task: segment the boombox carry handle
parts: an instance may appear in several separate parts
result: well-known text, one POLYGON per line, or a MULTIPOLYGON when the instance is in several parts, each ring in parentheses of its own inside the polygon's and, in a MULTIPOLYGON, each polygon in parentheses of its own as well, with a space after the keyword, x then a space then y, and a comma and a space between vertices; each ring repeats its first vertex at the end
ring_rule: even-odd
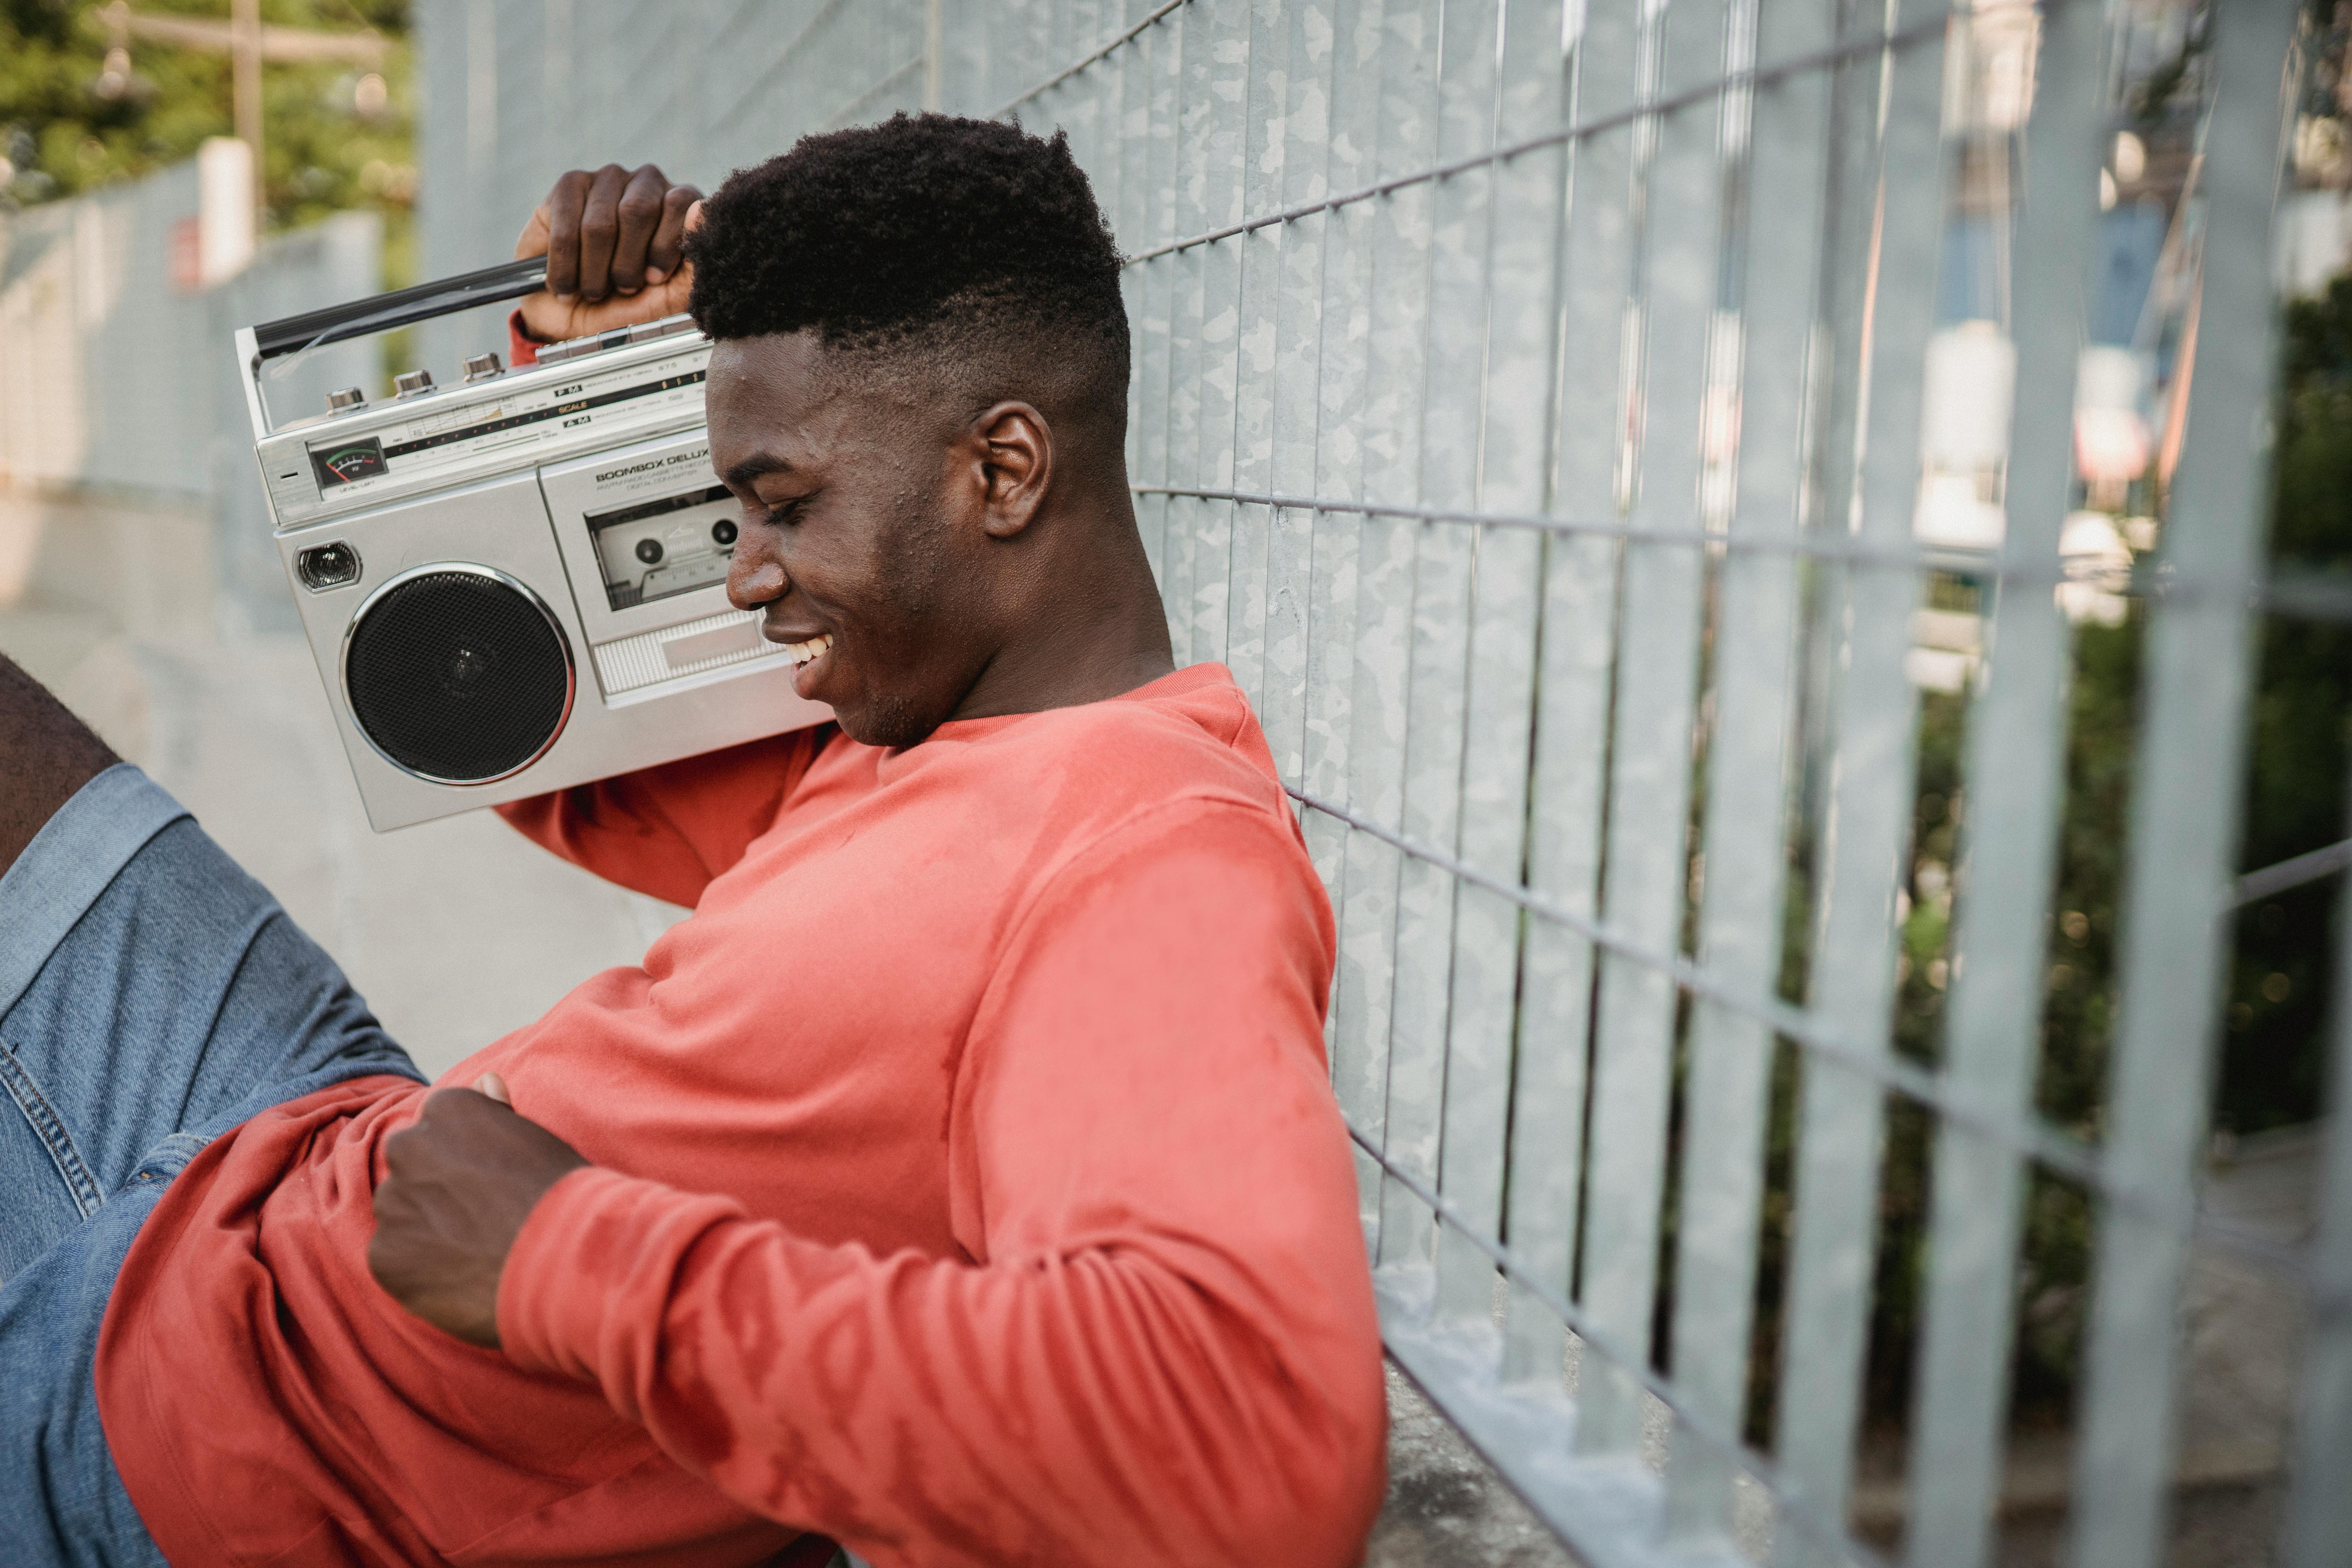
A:
POLYGON ((524 296, 538 291, 545 282, 545 258, 533 256, 490 268, 276 321, 254 327, 257 353, 263 361, 326 343, 391 330, 474 307, 524 296))
POLYGON ((378 333, 451 313, 536 292, 545 285, 544 257, 529 258, 238 330, 237 347, 257 440, 268 436, 272 429, 261 381, 264 363, 283 356, 299 354, 325 344, 378 333))

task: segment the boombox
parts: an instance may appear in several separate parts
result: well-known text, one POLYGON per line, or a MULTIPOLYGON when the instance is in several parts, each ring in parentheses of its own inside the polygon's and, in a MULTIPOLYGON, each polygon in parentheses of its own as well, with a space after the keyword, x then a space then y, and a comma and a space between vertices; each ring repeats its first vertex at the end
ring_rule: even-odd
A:
POLYGON ((543 348, 537 365, 506 370, 493 353, 463 361, 457 384, 436 388, 428 370, 401 374, 392 401, 371 405, 357 387, 328 395, 326 410, 274 421, 267 395, 273 373, 313 349, 534 291, 544 280, 536 258, 240 330, 236 347, 277 543, 370 821, 378 832, 593 780, 824 721, 830 711, 794 692, 789 657, 761 637, 758 613, 733 610, 723 592, 740 510, 710 471, 702 400, 709 342, 683 315, 543 348))

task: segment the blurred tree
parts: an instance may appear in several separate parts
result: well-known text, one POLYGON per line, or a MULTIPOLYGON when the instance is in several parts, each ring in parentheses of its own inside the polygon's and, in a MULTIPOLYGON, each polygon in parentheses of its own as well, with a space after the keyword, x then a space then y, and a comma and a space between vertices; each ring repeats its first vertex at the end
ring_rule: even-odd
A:
MULTIPOLYGON (((95 5, 64 0, 0 0, 0 211, 82 193, 185 159, 206 137, 232 134, 231 66, 228 55, 133 37, 125 60, 109 60, 110 36, 95 5)), ((383 68, 373 72, 341 63, 270 63, 264 68, 263 201, 266 229, 295 227, 334 211, 372 205, 387 218, 387 274, 404 280, 415 185, 411 60, 406 0, 262 0, 265 23, 327 31, 377 30, 388 44, 383 68)), ((138 0, 137 11, 226 20, 226 0, 138 0)))

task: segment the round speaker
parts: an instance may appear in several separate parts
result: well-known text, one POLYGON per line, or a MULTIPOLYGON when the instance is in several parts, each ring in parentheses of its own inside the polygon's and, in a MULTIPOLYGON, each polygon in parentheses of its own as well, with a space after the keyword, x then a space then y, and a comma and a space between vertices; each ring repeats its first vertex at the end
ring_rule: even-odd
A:
POLYGON ((524 584, 490 568, 469 563, 442 563, 410 569, 384 583, 363 601, 347 630, 343 648, 343 685, 355 723, 380 754, 404 772, 431 782, 463 784, 488 783, 513 774, 543 754, 561 733, 573 701, 575 675, 568 641, 546 604, 524 584))

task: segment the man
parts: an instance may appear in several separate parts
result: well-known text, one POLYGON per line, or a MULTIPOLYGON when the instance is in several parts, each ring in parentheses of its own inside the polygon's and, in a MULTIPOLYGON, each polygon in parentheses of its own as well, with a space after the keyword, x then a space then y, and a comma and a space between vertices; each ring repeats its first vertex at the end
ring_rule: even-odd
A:
POLYGON ((623 884, 695 907, 635 968, 604 973, 427 1090, 325 957, 161 793, 0 660, 0 1073, 22 1114, 0 1117, 0 1498, 10 1563, 821 1563, 835 1540, 876 1563, 1351 1563, 1381 1493, 1381 1380, 1350 1169, 1320 1051, 1332 923, 1247 704, 1220 667, 1174 670, 1121 461, 1128 347, 1115 248, 1067 148, 998 124, 927 117, 817 138, 732 179, 697 214, 655 174, 566 176, 541 216, 561 298, 526 307, 544 324, 662 310, 684 291, 716 343, 707 385, 713 465, 745 509, 729 592, 801 661, 795 682, 838 722, 504 808, 542 844, 623 884))

